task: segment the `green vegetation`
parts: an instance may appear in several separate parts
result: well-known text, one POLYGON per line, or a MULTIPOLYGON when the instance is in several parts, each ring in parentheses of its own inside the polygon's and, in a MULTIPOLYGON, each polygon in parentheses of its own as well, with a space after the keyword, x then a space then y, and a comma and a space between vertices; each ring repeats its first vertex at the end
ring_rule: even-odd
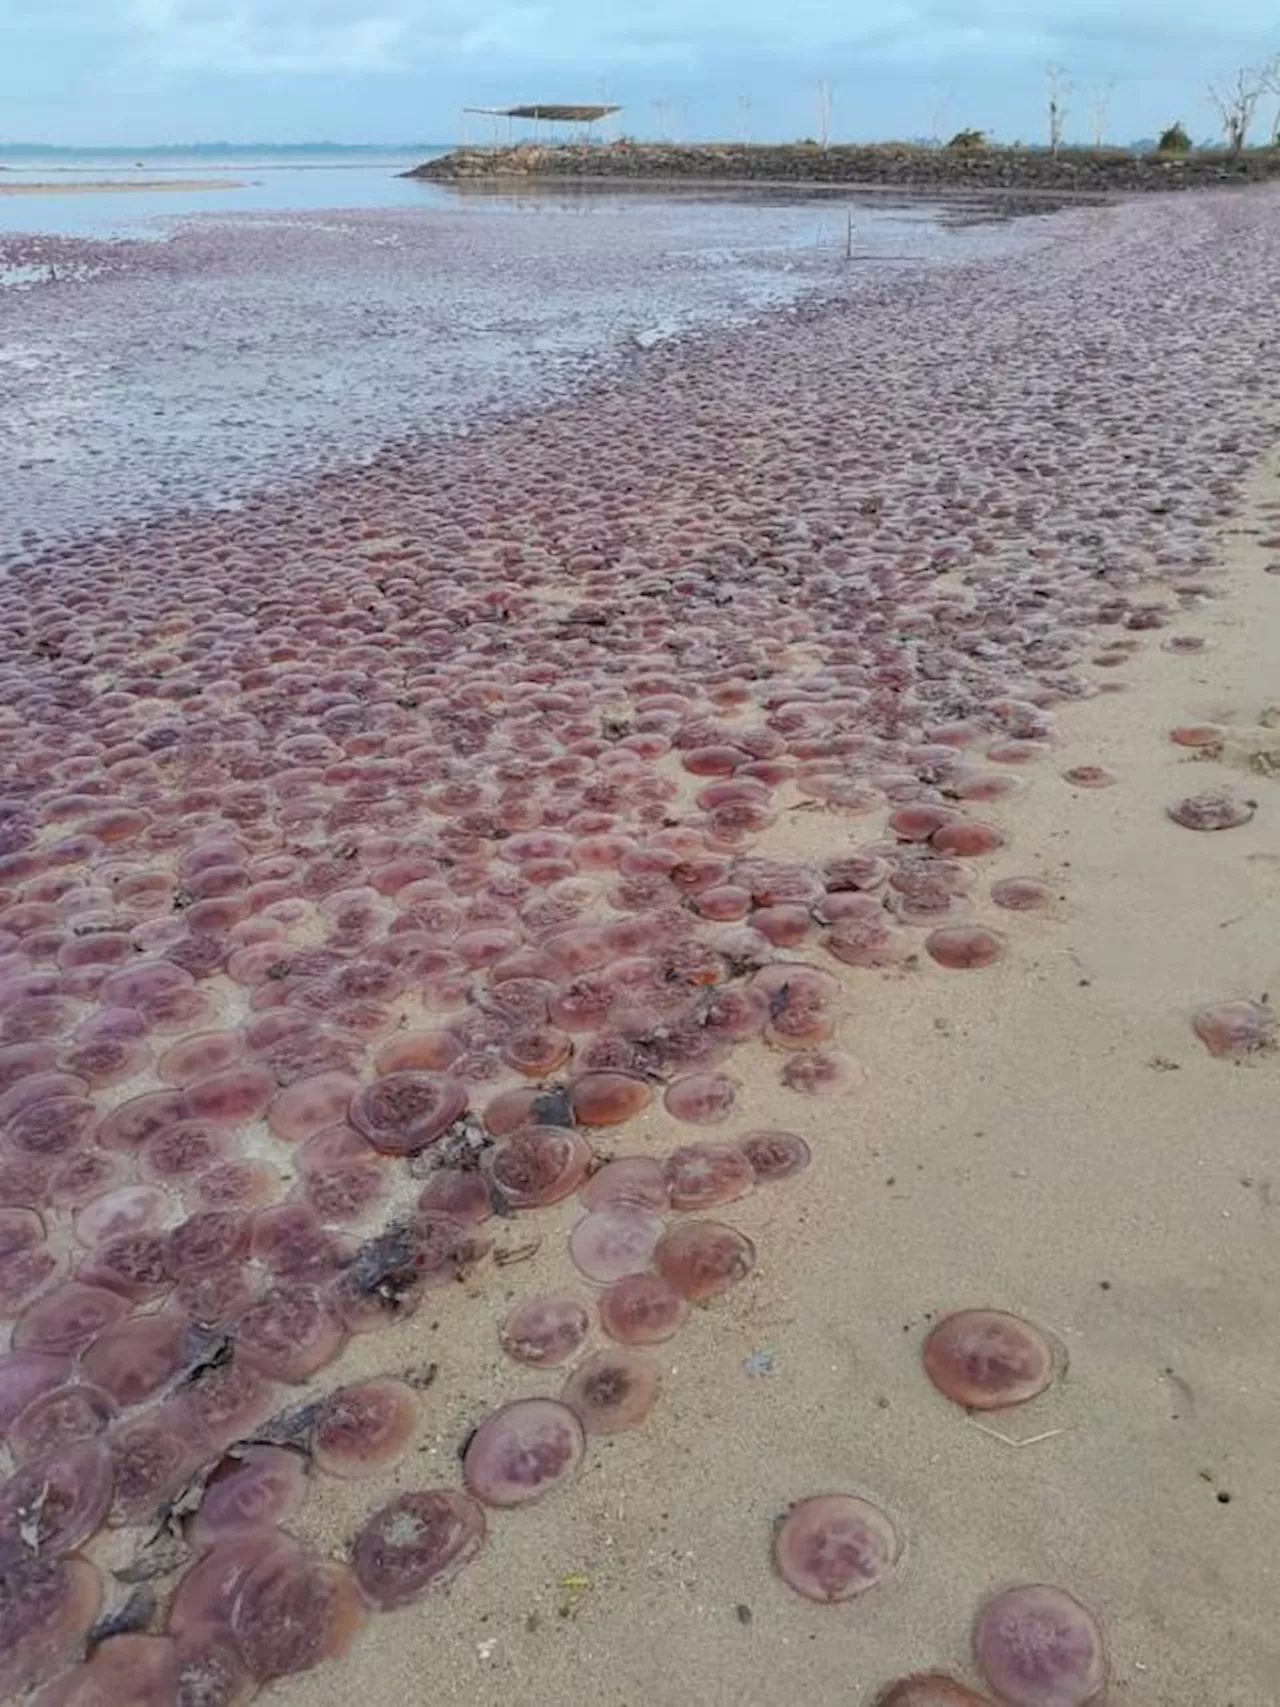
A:
POLYGON ((951 151, 969 151, 984 150, 990 146, 986 132, 979 129, 967 128, 956 133, 945 146, 951 151))
POLYGON ((1181 121, 1177 121, 1163 132, 1158 140, 1156 149, 1157 153, 1184 155, 1190 153, 1193 147, 1192 140, 1181 121))

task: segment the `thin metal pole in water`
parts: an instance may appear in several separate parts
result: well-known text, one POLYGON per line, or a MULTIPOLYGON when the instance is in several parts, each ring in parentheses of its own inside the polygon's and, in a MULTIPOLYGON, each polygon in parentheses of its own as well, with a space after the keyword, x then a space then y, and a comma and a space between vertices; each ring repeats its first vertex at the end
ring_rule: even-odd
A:
POLYGON ((853 236, 854 228, 852 210, 850 207, 847 211, 847 231, 845 261, 851 261, 853 257, 853 236))

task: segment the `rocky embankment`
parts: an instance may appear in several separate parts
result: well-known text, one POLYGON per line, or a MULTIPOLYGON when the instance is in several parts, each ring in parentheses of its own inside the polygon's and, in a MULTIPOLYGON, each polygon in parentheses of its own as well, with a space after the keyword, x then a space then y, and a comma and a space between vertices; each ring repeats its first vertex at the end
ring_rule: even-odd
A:
POLYGON ((1055 156, 1045 151, 996 148, 938 149, 887 145, 818 147, 815 143, 772 146, 640 144, 622 143, 461 149, 417 167, 406 176, 454 182, 517 177, 543 178, 830 183, 916 188, 1098 194, 1169 190, 1254 182, 1280 176, 1280 150, 1252 150, 1242 154, 1139 155, 1118 151, 1065 150, 1055 156))

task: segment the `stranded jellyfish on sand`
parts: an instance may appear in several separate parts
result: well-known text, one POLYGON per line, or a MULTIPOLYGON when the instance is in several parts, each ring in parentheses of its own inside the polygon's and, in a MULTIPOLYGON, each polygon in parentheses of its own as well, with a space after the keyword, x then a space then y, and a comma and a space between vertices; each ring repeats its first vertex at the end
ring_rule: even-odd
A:
POLYGON ((319 1403, 312 1435, 312 1452, 317 1468, 342 1478, 358 1478, 377 1474, 406 1457, 417 1425, 419 1411, 412 1389, 398 1380, 384 1377, 339 1388, 319 1403))
POLYGON ((190 1526, 190 1539, 203 1548, 237 1533, 254 1532, 285 1523, 302 1507, 308 1481, 305 1457, 291 1449, 267 1445, 247 1445, 218 1465, 208 1482, 199 1508, 190 1526))
POLYGON ((648 1267, 655 1247, 665 1231, 661 1216, 633 1209, 608 1209, 591 1212, 576 1224, 570 1235, 569 1250, 573 1263, 587 1279, 605 1285, 648 1267))
POLYGON ((349 1649, 364 1620, 363 1608, 354 1578, 346 1567, 302 1553, 291 1545, 283 1545, 268 1553, 244 1578, 231 1612, 231 1632, 251 1674, 261 1682, 310 1670, 324 1660, 338 1657, 349 1649))
POLYGON ((536 1398, 512 1402, 486 1418, 470 1438, 463 1459, 464 1478, 470 1491, 487 1505, 503 1508, 532 1503, 575 1477, 586 1449, 582 1424, 573 1409, 555 1400, 536 1398))
POLYGON ((773 1547, 774 1568, 787 1584, 807 1599, 830 1604, 860 1596, 885 1580, 893 1571, 901 1555, 902 1543, 895 1527, 886 1514, 869 1501, 854 1495, 832 1494, 809 1498, 797 1503, 776 1526, 773 1547))
POLYGON ((917 1674, 901 1679, 887 1687, 875 1700, 874 1707, 992 1707, 988 1699, 942 1673, 932 1672, 917 1674))
POLYGON ((1001 1702, 1010 1707, 1083 1707, 1098 1696, 1106 1685, 1108 1669, 1102 1633, 1092 1614, 1065 1590, 1045 1585, 1029 1585, 1012 1588, 992 1598, 979 1613, 973 1629, 973 1647, 978 1666, 1001 1702))
POLYGON ((737 1229, 712 1220, 695 1220, 682 1223, 665 1234, 656 1247, 653 1255, 654 1267, 682 1297, 691 1302, 700 1302, 731 1290, 752 1271, 756 1259, 753 1243, 737 1229))
POLYGON ((1207 1005, 1197 1010, 1192 1017, 1192 1027, 1209 1052, 1215 1056, 1239 1059, 1274 1047, 1275 1017, 1267 1003, 1244 999, 1235 999, 1207 1005))
POLYGON ((808 1167, 812 1159, 809 1145, 798 1135, 782 1131, 763 1130, 746 1133, 737 1142, 737 1147, 750 1164, 757 1183, 772 1184, 794 1176, 808 1167))
POLYGON ((581 1183, 592 1160, 591 1147, 583 1137, 571 1128, 548 1127, 528 1127, 496 1141, 484 1158, 488 1180, 505 1205, 512 1209, 541 1207, 557 1203, 572 1194, 581 1183))
POLYGON ((468 1495, 451 1489, 400 1493, 371 1516, 357 1535, 353 1550, 353 1573, 366 1599, 377 1609, 385 1611, 409 1605, 431 1590, 446 1587, 484 1546, 487 1525, 483 1507, 468 1495))
POLYGON ((1113 786, 1118 780, 1114 774, 1099 765, 1080 765, 1063 772, 1063 780, 1074 787, 1090 789, 1101 789, 1113 786))
POLYGON ((1255 816, 1256 802, 1238 798, 1223 789, 1183 798, 1167 808, 1167 815, 1180 826, 1193 830, 1207 832, 1227 830, 1247 824, 1255 816))
POLYGON ((571 1372, 561 1392, 561 1398, 577 1415, 588 1435, 614 1434, 638 1426, 649 1415, 658 1397, 660 1378, 658 1365, 643 1352, 624 1347, 618 1347, 595 1353, 571 1372))
POLYGON ((995 932, 980 926, 955 925, 942 927, 930 933, 925 942, 925 949, 932 959, 942 967, 955 970, 986 968, 1002 958, 1005 951, 1004 939, 995 932))
POLYGON ((670 1339, 688 1316, 691 1305, 669 1281, 660 1274, 646 1272, 625 1277, 606 1290, 600 1298, 599 1307, 601 1325, 610 1338, 625 1344, 656 1344, 670 1339))
POLYGON ((500 1339, 504 1351, 517 1362, 536 1367, 552 1367, 562 1364, 575 1354, 586 1338, 590 1327, 589 1311, 583 1302, 567 1292, 545 1295, 535 1295, 522 1300, 508 1315, 501 1328, 500 1339))
POLYGON ((466 1087, 458 1080, 419 1072, 406 1071, 391 1073, 363 1087, 352 1097, 347 1118, 375 1149, 394 1155, 413 1155, 440 1139, 455 1120, 465 1112, 467 1101, 466 1087))
POLYGON ((746 1195, 755 1183, 756 1173, 750 1157, 744 1153, 741 1145, 701 1143, 682 1147, 668 1156, 663 1166, 672 1208, 683 1211, 700 1211, 734 1201, 746 1195))
POLYGON ((926 1374, 942 1394, 967 1408, 987 1410, 1023 1403, 1045 1390, 1052 1382, 1054 1363, 1052 1347, 1039 1331, 1020 1318, 1000 1311, 970 1310, 950 1315, 934 1327, 925 1343, 923 1357, 926 1374))

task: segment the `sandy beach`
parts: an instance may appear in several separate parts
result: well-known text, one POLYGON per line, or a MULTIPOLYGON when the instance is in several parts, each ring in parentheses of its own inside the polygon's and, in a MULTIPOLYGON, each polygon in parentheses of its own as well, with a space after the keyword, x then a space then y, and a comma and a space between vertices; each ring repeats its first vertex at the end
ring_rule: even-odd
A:
MULTIPOLYGON (((1091 1610, 1104 1634, 1110 1680, 1073 1707, 1273 1707, 1280 1695, 1273 1432, 1278 1392, 1274 1053, 1215 1059, 1191 1030, 1197 1008, 1275 990, 1280 792, 1280 426, 1274 406, 1275 191, 1055 214, 1036 253, 877 283, 854 305, 818 300, 635 358, 591 390, 452 444, 419 443, 242 508, 32 552, 0 590, 13 799, 6 807, 0 1041, 46 1040, 64 1072, 90 1009, 135 1004, 145 1024, 128 1072, 79 1095, 134 1188, 175 1121, 215 1124, 273 1197, 314 1200, 315 1139, 350 1166, 379 1131, 387 1195, 365 1215, 326 1223, 332 1266, 298 1270, 257 1222, 243 1278, 256 1301, 229 1322, 225 1351, 243 1364, 252 1311, 310 1274, 346 1328, 352 1248, 413 1207, 435 1151, 408 1164, 368 1111, 406 1034, 486 1126, 450 1124, 492 1174, 505 1137, 492 1099, 518 1086, 508 980, 549 1017, 572 1107, 600 1162, 780 1128, 809 1143, 810 1168, 707 1211, 754 1242, 755 1268, 657 1346, 661 1396, 641 1427, 590 1438, 579 1475, 521 1510, 488 1509, 488 1542, 450 1586, 368 1621, 343 1657, 270 1683, 271 1703, 678 1707, 686 1701, 868 1707, 894 1678, 936 1668, 986 1697, 969 1636, 979 1606, 1012 1584, 1053 1583, 1091 1610), (770 1567, 775 1523, 802 1498, 855 1493, 887 1513, 903 1548, 887 1579, 842 1605, 813 1605, 770 1567), (920 1360, 931 1327, 968 1307, 1014 1312, 1049 1340, 1054 1380, 1028 1404, 973 1414, 932 1387, 920 1360), (733 1052, 707 1053, 707 1001, 766 977, 775 958, 828 973, 840 1094, 806 1094, 780 1005, 733 1052), (853 892, 833 864, 857 853, 892 964, 854 967, 831 953, 830 908, 853 892), (301 1123, 261 1035, 291 1015, 340 1062, 301 1123), (634 1120, 586 1126, 593 1044, 652 1099, 634 1120), (897 815, 913 805, 997 829, 994 851, 951 859, 897 815), (580 952, 590 975, 623 981, 596 1033, 559 1033, 580 952), (670 1085, 706 1068, 733 1081, 728 1118, 700 1125, 673 1113, 670 1085), (1249 804, 1238 827, 1197 835, 1168 817, 1174 801, 1224 791, 1249 804), (946 968, 920 909, 979 932, 993 964, 946 968), (764 940, 769 889, 811 884, 791 947, 764 940), (171 1067, 174 1045, 213 1032, 229 1067, 204 1079, 171 1067), (1040 911, 1001 910, 991 886, 1019 876, 1047 886, 1040 911), (676 876, 709 859, 724 912, 676 876), (175 1094, 142 1133, 127 1108, 168 1086, 175 1094), (1220 725, 1217 747, 1175 745, 1175 726, 1220 725), (421 975, 372 983, 415 952, 421 975)), ((461 1487, 472 1431, 504 1404, 559 1393, 564 1371, 516 1364, 498 1339, 513 1304, 567 1289, 592 1306, 589 1353, 609 1348, 567 1240, 583 1209, 576 1197, 478 1225, 492 1254, 375 1331, 334 1332, 327 1358, 259 1396, 264 1412, 376 1377, 414 1377, 418 1421, 407 1454, 360 1480, 311 1469, 306 1502, 287 1517, 298 1655, 321 1661, 324 1594, 372 1510, 401 1491, 461 1487)), ((211 1464, 222 1450, 202 1370, 178 1359, 152 1396, 106 1430, 115 1484, 146 1479, 127 1434, 139 1416, 189 1426, 211 1464)), ((76 1543, 102 1569, 107 1607, 177 1472, 122 1522, 76 1543)), ((169 1182, 146 1236, 165 1244, 207 1200, 199 1178, 169 1182)), ((247 1588, 223 1620, 258 1654, 275 1638, 247 1588)), ((2 1202, 45 1209, 50 1250, 73 1239, 47 1179, 2 1202)), ((143 1640, 161 1666, 174 1573, 162 1574, 143 1640)), ((189 1309, 167 1269, 140 1311, 189 1309)), ((42 1296, 16 1311, 15 1346, 31 1347, 42 1296)), ((18 1109, 0 1160, 25 1157, 18 1109)))

